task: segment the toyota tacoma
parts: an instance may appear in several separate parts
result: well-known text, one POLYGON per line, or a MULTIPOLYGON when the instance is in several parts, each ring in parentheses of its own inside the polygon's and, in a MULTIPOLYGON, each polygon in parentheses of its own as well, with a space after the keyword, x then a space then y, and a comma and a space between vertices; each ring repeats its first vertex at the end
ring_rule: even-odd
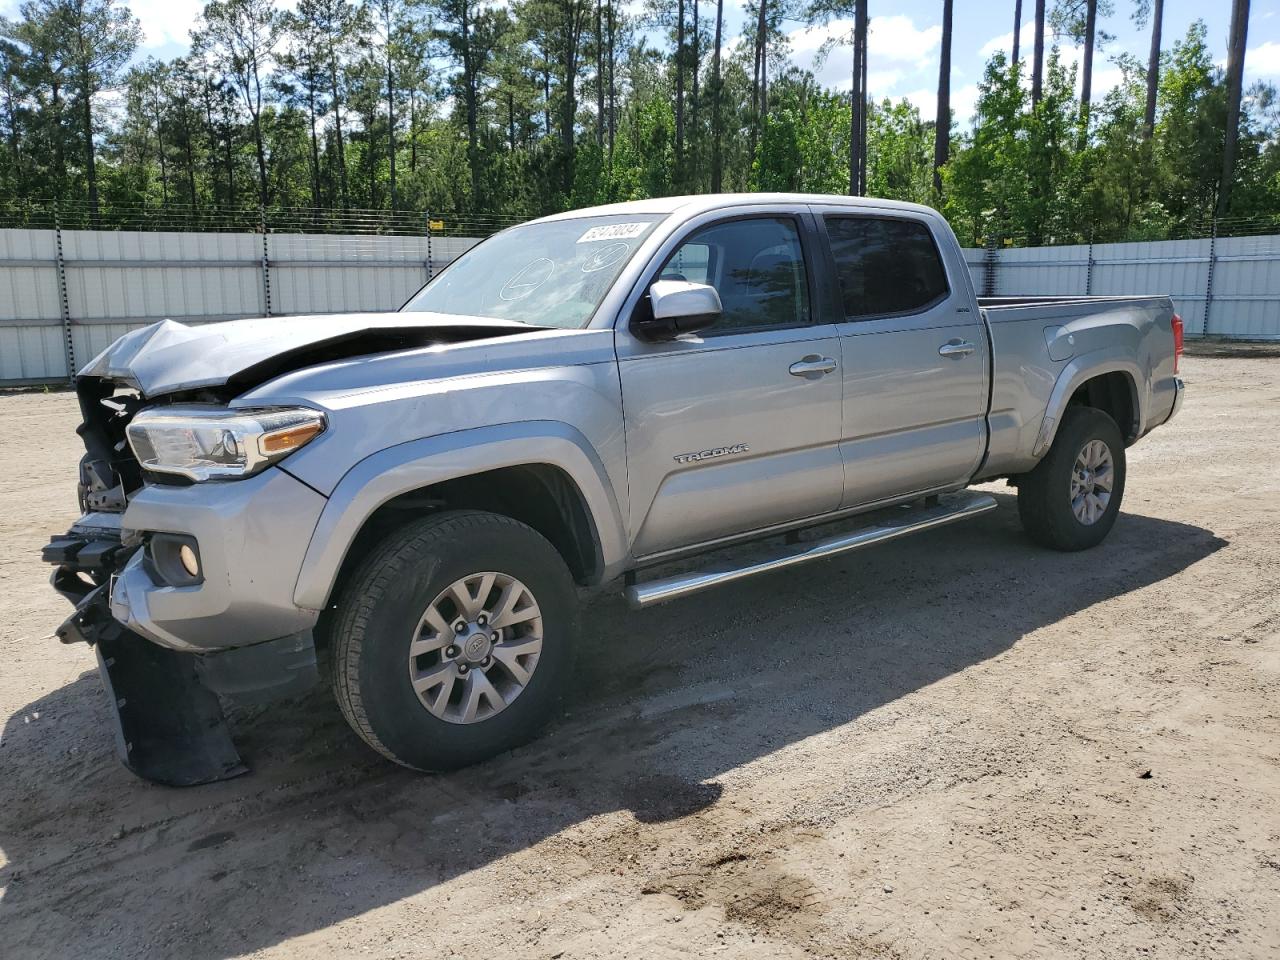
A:
POLYGON ((1078 550, 1098 545, 1115 523, 1124 492, 1127 448, 1179 411, 1182 325, 1167 296, 978 298, 955 235, 937 212, 915 204, 827 196, 750 194, 646 200, 549 216, 499 233, 459 257, 394 313, 249 319, 195 326, 166 321, 127 333, 77 374, 85 453, 78 473, 82 519, 45 549, 55 588, 76 605, 57 635, 95 647, 125 765, 143 777, 175 785, 208 782, 245 771, 222 714, 223 697, 257 700, 299 692, 326 675, 346 720, 372 749, 409 768, 442 769, 473 763, 527 740, 551 715, 571 676, 581 589, 618 582, 636 608, 965 519, 996 507, 992 497, 965 488, 1001 477, 1013 484, 1027 535, 1051 549, 1078 550), (752 539, 753 551, 722 549, 752 539))

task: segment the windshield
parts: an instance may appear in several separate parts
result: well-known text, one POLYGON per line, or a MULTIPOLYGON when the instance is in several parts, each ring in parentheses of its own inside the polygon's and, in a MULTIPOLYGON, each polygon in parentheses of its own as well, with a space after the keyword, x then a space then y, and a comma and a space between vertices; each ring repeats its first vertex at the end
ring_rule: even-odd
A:
POLYGON ((402 311, 424 311, 518 321, 537 326, 568 328, 584 328, 630 257, 662 217, 638 215, 609 215, 528 224, 505 231, 469 250, 407 302, 402 311))

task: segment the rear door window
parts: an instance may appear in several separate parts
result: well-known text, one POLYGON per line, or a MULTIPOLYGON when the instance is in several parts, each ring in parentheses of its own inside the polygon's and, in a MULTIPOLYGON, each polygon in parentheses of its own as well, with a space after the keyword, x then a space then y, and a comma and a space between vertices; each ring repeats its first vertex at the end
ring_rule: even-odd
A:
POLYGON ((887 218, 826 216, 825 221, 838 276, 845 316, 849 319, 867 319, 881 316, 921 312, 946 298, 949 292, 945 269, 929 228, 922 221, 887 218))

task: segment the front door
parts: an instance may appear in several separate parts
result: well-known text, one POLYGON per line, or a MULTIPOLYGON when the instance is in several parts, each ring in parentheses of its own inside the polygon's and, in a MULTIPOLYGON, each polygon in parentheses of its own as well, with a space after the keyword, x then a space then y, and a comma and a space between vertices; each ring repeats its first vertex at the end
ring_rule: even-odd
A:
POLYGON ((897 211, 883 213, 816 208, 820 227, 829 238, 830 268, 838 284, 843 318, 839 325, 843 357, 843 420, 841 448, 845 467, 845 489, 842 506, 849 507, 965 483, 977 467, 985 449, 989 354, 985 329, 968 285, 950 285, 947 278, 967 269, 962 260, 948 265, 941 251, 954 249, 954 243, 940 245, 934 231, 941 228, 925 215, 897 211))
POLYGON ((838 445, 841 413, 840 340, 833 324, 817 322, 809 254, 818 245, 806 212, 777 212, 695 224, 647 280, 681 279, 715 286, 724 308, 721 319, 702 334, 656 344, 637 340, 624 326, 618 330, 618 351, 628 455, 630 520, 635 556, 643 557, 835 510, 841 499, 843 472, 838 445))

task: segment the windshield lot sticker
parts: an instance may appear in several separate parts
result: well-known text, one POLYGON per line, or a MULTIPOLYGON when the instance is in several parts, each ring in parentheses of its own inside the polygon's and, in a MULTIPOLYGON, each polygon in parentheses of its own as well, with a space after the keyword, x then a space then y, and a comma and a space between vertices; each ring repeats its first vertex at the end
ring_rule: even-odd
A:
POLYGON ((592 254, 582 265, 581 270, 585 273, 595 272, 611 266, 618 262, 630 249, 630 244, 623 242, 617 242, 595 250, 592 254))
POLYGON ((582 243, 602 241, 634 239, 642 235, 651 224, 641 222, 639 223, 623 223, 592 227, 585 232, 576 242, 582 243))
POLYGON ((548 280, 554 270, 554 262, 547 258, 538 258, 529 263, 507 281, 500 290, 500 297, 505 301, 516 301, 526 297, 548 280))

